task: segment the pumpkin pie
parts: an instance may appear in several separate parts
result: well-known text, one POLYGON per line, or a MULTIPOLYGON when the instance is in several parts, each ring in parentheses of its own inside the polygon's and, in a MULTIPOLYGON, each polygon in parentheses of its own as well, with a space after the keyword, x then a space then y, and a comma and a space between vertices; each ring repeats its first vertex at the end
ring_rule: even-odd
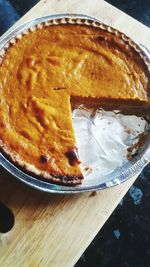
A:
POLYGON ((40 178, 48 181, 67 185, 80 184, 83 178, 72 120, 71 106, 74 101, 95 103, 108 105, 113 103, 136 107, 148 105, 150 101, 149 97, 150 93, 150 78, 148 68, 141 55, 128 41, 124 40, 110 31, 98 27, 73 24, 44 26, 26 34, 15 40, 14 44, 9 45, 1 59, 0 64, 0 144, 2 151, 9 155, 12 161, 27 170, 35 174, 40 178))

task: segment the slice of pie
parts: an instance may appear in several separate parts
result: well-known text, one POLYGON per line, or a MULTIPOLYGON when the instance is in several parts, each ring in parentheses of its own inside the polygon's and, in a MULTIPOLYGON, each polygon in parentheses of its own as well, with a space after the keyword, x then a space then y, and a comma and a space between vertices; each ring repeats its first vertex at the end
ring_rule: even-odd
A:
POLYGON ((0 144, 2 151, 8 154, 14 162, 20 165, 25 169, 34 173, 40 178, 53 182, 70 185, 73 184, 80 184, 83 178, 80 166, 80 163, 72 121, 71 108, 71 102, 77 101, 109 105, 114 104, 121 104, 129 106, 133 108, 149 105, 150 101, 149 97, 150 93, 150 77, 148 67, 139 51, 137 51, 133 44, 116 34, 100 27, 66 24, 68 25, 56 25, 44 26, 16 39, 15 43, 8 48, 1 59, 0 70, 0 93, 1 97, 0 101, 0 144))

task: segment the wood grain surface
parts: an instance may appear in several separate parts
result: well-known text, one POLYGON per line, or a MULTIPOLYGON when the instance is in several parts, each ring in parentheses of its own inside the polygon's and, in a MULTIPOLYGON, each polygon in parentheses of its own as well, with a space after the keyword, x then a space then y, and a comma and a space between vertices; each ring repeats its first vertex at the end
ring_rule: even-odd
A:
MULTIPOLYGON (((11 208, 15 216, 15 224, 12 230, 6 234, 0 234, 0 267, 53 267, 72 267, 76 262, 103 225, 136 178, 134 177, 123 184, 119 186, 99 192, 95 195, 88 193, 76 195, 50 195, 42 193, 27 187, 19 182, 5 171, 1 167, 0 172, 0 200, 11 208)), ((13 27, 30 19, 42 16, 59 13, 80 13, 95 16, 104 22, 113 26, 124 32, 137 41, 150 47, 150 30, 145 26, 105 2, 101 0, 66 0, 42 0, 33 8, 19 21, 13 27)))

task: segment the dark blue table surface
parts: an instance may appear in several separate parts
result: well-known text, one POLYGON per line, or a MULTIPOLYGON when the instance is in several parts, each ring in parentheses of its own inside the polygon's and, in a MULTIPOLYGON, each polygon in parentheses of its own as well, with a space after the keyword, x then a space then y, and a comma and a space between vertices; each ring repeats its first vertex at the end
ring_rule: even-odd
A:
MULTIPOLYGON (((99 233, 82 256, 74 267, 150 267, 150 187, 150 165, 148 165, 125 196, 99 233)), ((0 0, 0 35, 4 32, 17 20, 35 4, 39 1, 35 0, 8 0, 0 0)), ((150 26, 150 0, 107 0, 107 1, 143 23, 148 26, 150 26)))

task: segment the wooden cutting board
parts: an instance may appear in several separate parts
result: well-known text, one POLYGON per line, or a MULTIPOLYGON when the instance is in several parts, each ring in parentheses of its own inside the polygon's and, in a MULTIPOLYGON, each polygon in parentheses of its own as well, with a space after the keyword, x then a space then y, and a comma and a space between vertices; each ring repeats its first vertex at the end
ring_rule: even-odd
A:
MULTIPOLYGON (((136 178, 134 177, 122 185, 106 190, 101 191, 95 195, 88 193, 77 195, 64 196, 62 195, 50 195, 39 192, 27 187, 19 182, 13 177, 1 168, 0 171, 0 199, 11 208, 15 216, 15 224, 12 230, 6 234, 0 234, 0 267, 21 267, 70 267, 74 265, 103 225, 136 178)), ((101 0, 47 0, 42 0, 33 8, 19 21, 13 27, 30 19, 42 16, 59 13, 82 13, 94 16, 106 23, 114 26, 127 34, 138 42, 143 43, 150 48, 150 30, 145 26, 105 2, 101 0)))

